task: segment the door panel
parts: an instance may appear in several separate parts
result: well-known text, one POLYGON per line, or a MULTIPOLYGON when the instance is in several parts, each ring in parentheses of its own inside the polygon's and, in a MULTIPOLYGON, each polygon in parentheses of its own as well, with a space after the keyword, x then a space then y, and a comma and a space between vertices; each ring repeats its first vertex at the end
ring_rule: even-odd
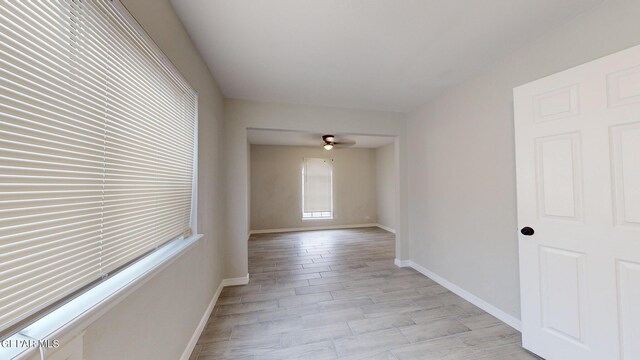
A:
POLYGON ((612 156, 612 162, 614 171, 616 198, 616 209, 615 213, 616 223, 620 225, 640 225, 640 122, 631 124, 612 127, 611 132, 612 156))
POLYGON ((578 132, 573 134, 559 135, 536 139, 536 146, 538 197, 538 207, 541 217, 549 217, 567 220, 580 220, 581 204, 581 192, 580 188, 581 180, 579 138, 578 132))
POLYGON ((540 247, 541 294, 542 312, 542 322, 544 329, 556 336, 561 336, 584 345, 585 341, 586 308, 587 298, 585 290, 585 255, 580 253, 546 247, 540 247))
POLYGON ((576 84, 568 87, 563 88, 538 95, 534 99, 534 107, 535 115, 534 117, 536 122, 546 121, 559 119, 579 114, 578 113, 578 88, 576 84))
POLYGON ((639 66, 613 73, 608 76, 607 83, 609 98, 609 105, 611 107, 636 103, 640 102, 640 66, 639 66))
POLYGON ((640 264, 626 261, 618 261, 618 273, 619 320, 621 339, 620 337, 621 354, 621 358, 625 360, 630 359, 640 359, 640 327, 640 264))
POLYGON ((514 89, 518 217, 519 228, 532 227, 535 231, 532 236, 519 235, 521 298, 521 313, 524 347, 549 360, 640 359, 640 236, 640 46, 638 46, 533 82, 514 89))

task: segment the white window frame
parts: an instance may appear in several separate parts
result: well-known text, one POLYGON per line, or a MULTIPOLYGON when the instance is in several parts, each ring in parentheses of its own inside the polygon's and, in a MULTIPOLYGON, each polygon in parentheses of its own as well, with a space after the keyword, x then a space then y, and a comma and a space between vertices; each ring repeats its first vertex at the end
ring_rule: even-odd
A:
POLYGON ((325 160, 331 161, 330 168, 331 168, 330 175, 330 212, 305 212, 304 202, 305 194, 304 196, 305 190, 305 157, 302 162, 301 181, 302 194, 301 199, 301 212, 303 221, 318 220, 334 220, 334 198, 333 175, 333 159, 326 158, 317 158, 325 160))
MULTIPOLYGON (((194 88, 196 99, 196 105, 194 129, 194 156, 192 196, 190 222, 193 235, 186 238, 180 237, 166 243, 119 271, 35 321, 8 338, 3 340, 4 344, 33 341, 39 341, 53 343, 54 339, 60 343, 60 348, 49 348, 0 346, 0 359, 30 359, 39 353, 46 358, 83 333, 94 322, 190 249, 203 238, 203 234, 199 234, 197 225, 198 173, 198 95, 194 88)), ((161 54, 166 67, 180 77, 182 75, 119 0, 112 0, 113 4, 119 9, 122 15, 128 19, 142 37, 161 54)))

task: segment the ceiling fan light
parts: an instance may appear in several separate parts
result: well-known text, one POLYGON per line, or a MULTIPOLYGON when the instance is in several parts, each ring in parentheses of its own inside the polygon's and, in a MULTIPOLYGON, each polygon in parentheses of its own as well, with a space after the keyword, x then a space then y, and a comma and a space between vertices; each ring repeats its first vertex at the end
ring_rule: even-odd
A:
POLYGON ((325 144, 324 147, 325 150, 331 150, 333 148, 333 144, 325 144))

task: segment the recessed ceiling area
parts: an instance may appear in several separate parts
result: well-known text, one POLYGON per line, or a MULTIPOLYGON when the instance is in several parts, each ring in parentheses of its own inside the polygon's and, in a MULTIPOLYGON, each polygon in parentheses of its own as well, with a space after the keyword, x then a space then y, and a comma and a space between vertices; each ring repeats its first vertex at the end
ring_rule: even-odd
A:
MULTIPOLYGON (((320 134, 283 130, 247 129, 247 135, 249 143, 253 145, 272 145, 295 146, 308 146, 321 148, 324 143, 321 136, 327 134, 320 134)), ((394 142, 395 137, 389 136, 381 136, 338 134, 329 134, 336 136, 337 141, 352 140, 357 143, 350 147, 358 148, 377 148, 394 142)))
POLYGON ((300 0, 170 0, 227 98, 405 112, 413 110, 443 92, 446 88, 471 78, 489 65, 536 38, 595 6, 604 0, 300 0))

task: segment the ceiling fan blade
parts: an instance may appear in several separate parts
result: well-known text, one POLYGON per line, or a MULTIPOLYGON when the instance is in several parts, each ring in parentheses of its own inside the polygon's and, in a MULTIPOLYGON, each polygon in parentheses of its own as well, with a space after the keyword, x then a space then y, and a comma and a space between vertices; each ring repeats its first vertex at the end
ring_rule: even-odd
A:
POLYGON ((340 147, 340 148, 353 146, 356 144, 356 141, 350 140, 345 140, 343 141, 335 142, 333 146, 340 147))

